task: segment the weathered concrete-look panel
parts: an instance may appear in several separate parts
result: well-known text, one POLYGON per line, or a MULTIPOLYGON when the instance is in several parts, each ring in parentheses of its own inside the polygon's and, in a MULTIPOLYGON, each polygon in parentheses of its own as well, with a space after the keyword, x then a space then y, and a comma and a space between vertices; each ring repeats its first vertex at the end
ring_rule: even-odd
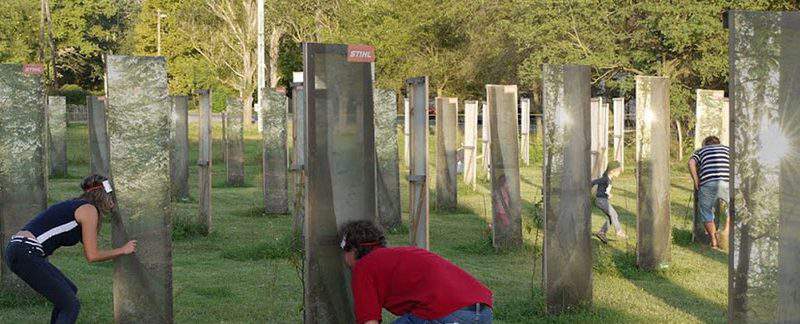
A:
POLYGON ((391 90, 374 89, 374 99, 375 147, 376 151, 377 187, 378 214, 380 222, 386 230, 397 228, 402 224, 401 215, 398 155, 397 130, 397 101, 395 92, 391 90))
POLYGON ((654 270, 666 267, 670 260, 671 229, 670 224, 670 179, 669 158, 670 138, 669 77, 636 76, 636 117, 637 121, 636 136, 637 188, 637 265, 644 270, 654 270))
POLYGON ((590 67, 574 65, 544 65, 542 74, 543 86, 542 102, 543 108, 544 163, 543 169, 544 218, 543 283, 548 314, 555 314, 592 304, 592 275, 590 189, 590 146, 591 142, 590 109, 590 67))
POLYGON ((530 164, 530 98, 522 98, 520 101, 520 149, 519 153, 521 158, 523 162, 526 166, 530 164))
POLYGON ((489 171, 490 171, 491 156, 490 139, 490 129, 491 127, 489 121, 489 109, 488 105, 485 101, 481 103, 481 124, 481 131, 482 153, 483 157, 484 167, 487 172, 487 179, 490 179, 491 175, 489 171))
POLYGON ((724 90, 712 90, 696 89, 696 116, 695 131, 694 148, 698 149, 702 147, 702 143, 705 138, 709 136, 717 136, 723 145, 729 145, 729 131, 730 117, 728 100, 724 96, 724 90))
POLYGON ((120 247, 130 240, 138 240, 136 253, 115 259, 113 294, 114 300, 114 318, 116 323, 173 323, 172 276, 172 257, 169 156, 170 141, 170 111, 171 103, 168 95, 166 65, 165 58, 158 57, 107 56, 106 79, 108 102, 107 116, 110 151, 110 170, 113 177, 116 205, 112 222, 112 239, 114 247, 120 247))
POLYGON ((200 114, 199 127, 199 137, 198 162, 199 193, 198 198, 199 204, 198 223, 206 234, 210 233, 213 228, 211 199, 212 181, 212 137, 212 123, 211 94, 210 90, 197 90, 200 114))
POLYGON ((732 150, 731 215, 733 221, 730 260, 729 321, 737 323, 800 323, 800 201, 800 102, 800 12, 760 12, 730 11, 728 18, 730 31, 729 54, 731 73, 729 88, 731 109, 732 150))
POLYGON ((350 270, 344 264, 338 237, 338 227, 349 221, 362 220, 374 220, 377 213, 375 190, 376 179, 374 142, 372 64, 347 62, 347 45, 304 43, 304 73, 307 114, 307 155, 308 193, 306 203, 304 279, 305 285, 305 301, 304 314, 306 323, 351 323, 355 321, 349 279, 350 270))
POLYGON ((0 286, 2 290, 20 292, 29 291, 26 284, 4 265, 5 243, 30 220, 47 207, 47 169, 50 163, 46 159, 46 105, 41 74, 26 73, 22 64, 0 64, 0 241, 3 245, 0 255, 0 286))
POLYGON ((288 213, 287 170, 287 121, 288 97, 283 93, 265 87, 262 91, 267 100, 262 107, 262 119, 263 155, 262 159, 263 173, 263 185, 265 212, 273 214, 283 214, 288 213))
POLYGON ((410 159, 408 180, 409 184, 409 205, 410 233, 409 243, 418 247, 428 249, 429 245, 429 195, 427 173, 428 147, 428 76, 406 79, 405 84, 410 106, 409 113, 410 117, 409 122, 410 133, 409 140, 410 159))
POLYGON ((457 118, 458 106, 458 98, 437 97, 436 100, 436 172, 436 210, 447 210, 456 208, 457 204, 457 148, 458 142, 457 138, 458 132, 457 118))
POLYGON ((608 106, 603 101, 603 97, 591 98, 591 147, 592 179, 599 178, 604 172, 608 164, 608 106))
POLYGON ((292 201, 291 205, 293 218, 292 229, 294 234, 299 234, 304 238, 303 229, 303 224, 305 217, 306 177, 305 163, 306 139, 306 122, 305 93, 304 88, 302 83, 293 83, 292 86, 292 134, 293 148, 291 169, 293 176, 292 188, 293 188, 291 197, 292 201))
POLYGON ((410 119, 409 121, 410 116, 409 107, 409 99, 404 97, 404 126, 403 130, 404 138, 404 162, 407 167, 410 162, 410 155, 409 151, 410 143, 410 130, 409 125, 410 119))
POLYGON ((464 159, 463 176, 465 185, 470 186, 473 190, 476 189, 477 181, 477 133, 478 127, 477 123, 478 111, 478 101, 464 101, 464 108, 465 119, 464 124, 464 142, 463 151, 464 159))
POLYGON ((509 249, 516 248, 522 245, 521 203, 520 188, 519 153, 517 122, 518 121, 517 108, 518 91, 516 85, 486 85, 486 91, 490 114, 489 119, 491 125, 496 125, 490 129, 491 143, 491 155, 492 204, 493 218, 492 222, 493 246, 497 249, 509 249))
POLYGON ((227 185, 236 187, 243 186, 245 182, 244 175, 244 142, 243 138, 244 130, 243 109, 242 100, 238 98, 228 98, 226 101, 226 126, 225 131, 227 178, 227 185))
POLYGON ((624 149, 625 115, 625 105, 624 98, 613 98, 613 140, 614 160, 620 163, 620 166, 624 169, 625 165, 624 156, 624 149))
POLYGON ((49 96, 47 101, 48 107, 49 139, 49 149, 50 175, 55 176, 62 177, 67 175, 68 171, 67 158, 67 149, 66 136, 67 120, 66 97, 60 96, 49 96))
POLYGON ((106 111, 106 101, 105 97, 87 96, 88 120, 90 159, 91 173, 109 177, 109 143, 107 130, 106 111))
POLYGON ((175 200, 185 200, 189 198, 189 186, 188 182, 189 174, 189 150, 188 127, 188 102, 189 98, 186 96, 171 96, 171 119, 172 125, 171 130, 172 142, 170 154, 170 168, 172 191, 172 198, 175 200))

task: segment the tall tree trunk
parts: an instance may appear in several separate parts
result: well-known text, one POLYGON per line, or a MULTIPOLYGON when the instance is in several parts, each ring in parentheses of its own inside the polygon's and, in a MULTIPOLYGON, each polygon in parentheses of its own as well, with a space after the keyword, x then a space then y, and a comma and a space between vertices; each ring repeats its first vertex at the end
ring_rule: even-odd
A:
POLYGON ((278 84, 280 75, 279 76, 278 62, 280 45, 280 41, 284 34, 285 33, 282 27, 274 26, 271 33, 270 37, 269 46, 269 84, 271 88, 275 88, 278 84))

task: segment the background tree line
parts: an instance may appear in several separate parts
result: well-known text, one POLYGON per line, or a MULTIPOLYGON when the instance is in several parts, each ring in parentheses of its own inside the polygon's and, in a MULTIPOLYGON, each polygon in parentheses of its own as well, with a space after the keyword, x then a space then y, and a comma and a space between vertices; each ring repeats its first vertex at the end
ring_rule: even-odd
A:
MULTIPOLYGON (((593 96, 633 98, 634 75, 657 75, 671 77, 671 118, 686 132, 693 127, 694 88, 727 89, 727 32, 723 26, 723 13, 729 9, 772 10, 799 10, 797 0, 672 0, 617 1, 613 0, 402 0, 386 1, 364 0, 266 0, 266 43, 268 86, 289 85, 292 72, 302 70, 301 42, 365 43, 376 47, 378 86, 401 91, 404 78, 429 74, 433 94, 470 99, 483 99, 485 84, 518 84, 524 96, 532 97, 534 111, 538 110, 541 81, 539 76, 542 63, 571 63, 593 65, 593 96)), ((249 107, 256 91, 256 0, 7 0, 0 4, 0 62, 56 62, 51 86, 67 90, 102 91, 104 53, 155 55, 157 51, 157 24, 161 13, 161 54, 167 58, 171 92, 186 93, 199 88, 216 89, 215 109, 222 109, 224 96, 240 96, 249 107), (49 37, 40 37, 43 27, 49 37)))

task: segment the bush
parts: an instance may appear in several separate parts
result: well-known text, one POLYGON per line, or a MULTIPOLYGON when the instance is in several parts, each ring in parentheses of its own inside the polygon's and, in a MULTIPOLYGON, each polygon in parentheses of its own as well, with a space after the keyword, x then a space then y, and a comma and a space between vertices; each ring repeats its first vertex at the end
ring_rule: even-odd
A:
POLYGON ((65 96, 66 98, 66 103, 76 105, 84 105, 85 103, 87 92, 79 86, 74 84, 66 84, 61 87, 54 95, 65 96))

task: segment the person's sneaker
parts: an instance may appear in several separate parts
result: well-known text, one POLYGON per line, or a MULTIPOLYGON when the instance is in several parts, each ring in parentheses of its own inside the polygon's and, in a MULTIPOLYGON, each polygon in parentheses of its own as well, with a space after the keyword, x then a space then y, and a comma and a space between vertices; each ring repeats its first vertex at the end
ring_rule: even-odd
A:
POLYGON ((608 244, 608 240, 606 236, 606 234, 598 232, 594 233, 594 236, 598 238, 603 244, 608 244))

